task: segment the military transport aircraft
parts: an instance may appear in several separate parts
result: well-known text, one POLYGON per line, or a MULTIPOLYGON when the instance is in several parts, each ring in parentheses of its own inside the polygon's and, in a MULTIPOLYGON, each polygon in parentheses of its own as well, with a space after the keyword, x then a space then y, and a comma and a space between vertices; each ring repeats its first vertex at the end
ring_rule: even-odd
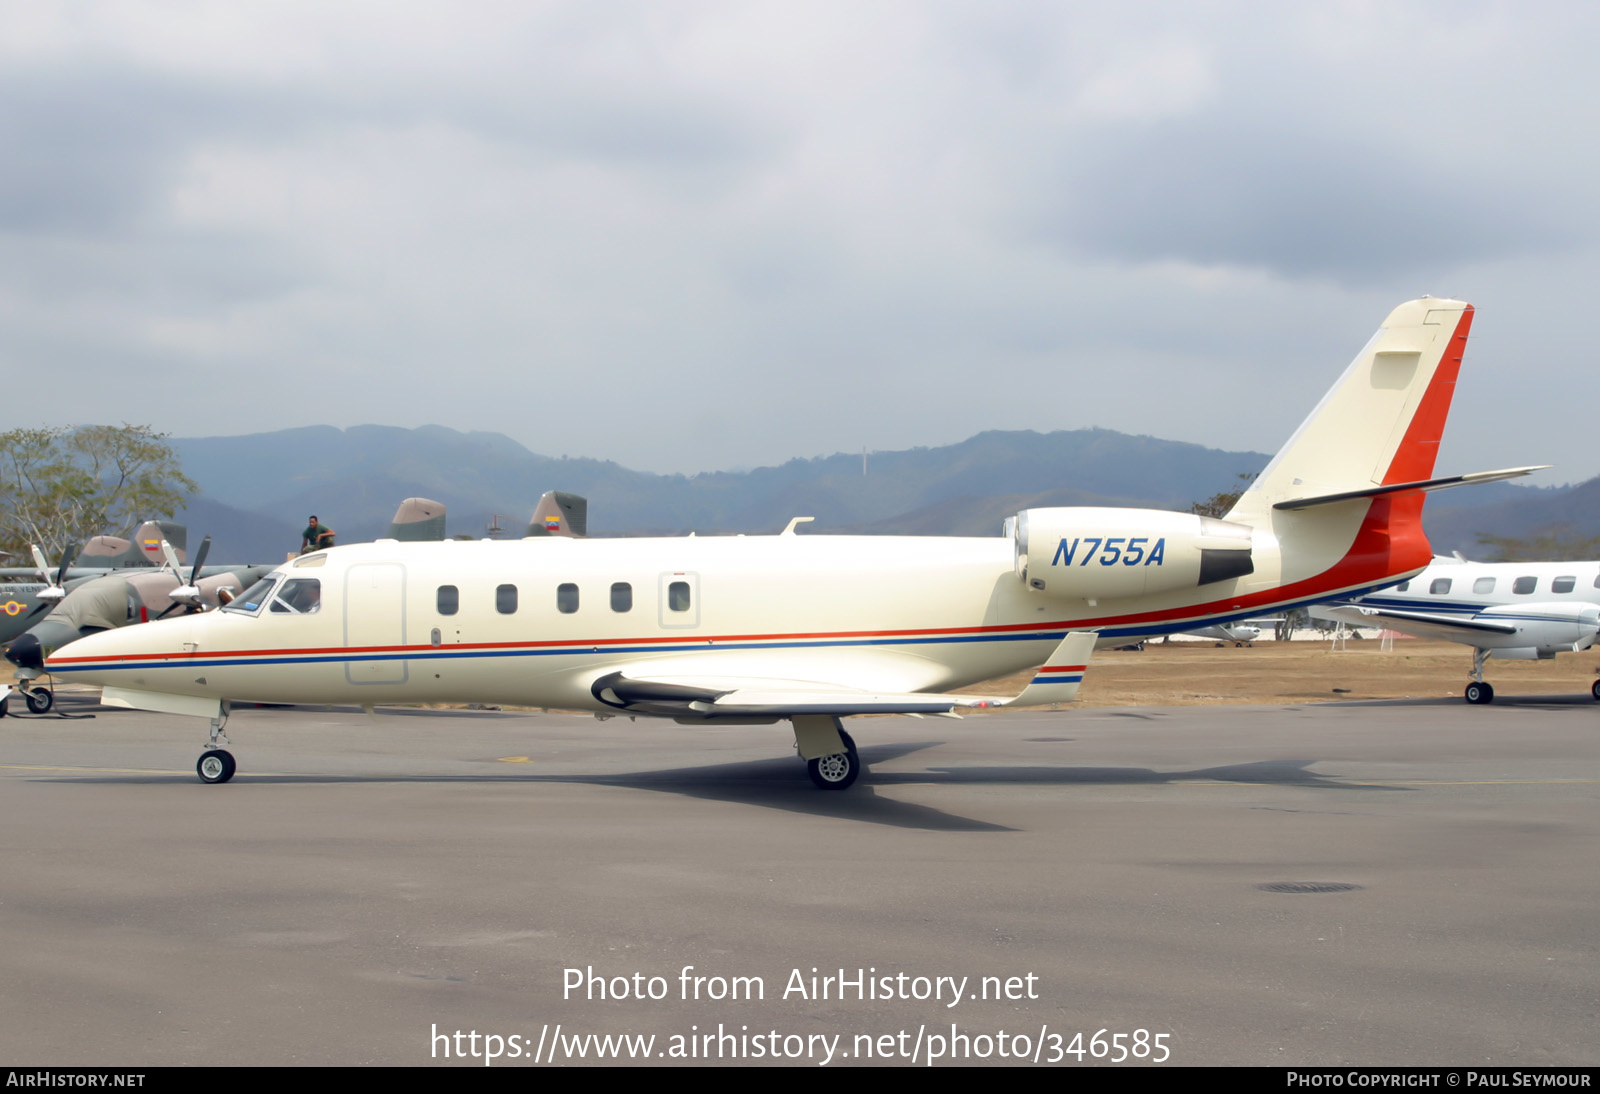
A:
POLYGON ((1426 298, 1400 305, 1224 519, 1133 508, 1045 508, 1022 511, 991 538, 798 535, 798 517, 780 535, 620 539, 542 537, 500 541, 351 545, 308 554, 281 567, 221 610, 83 638, 49 657, 49 669, 67 679, 103 684, 103 703, 211 719, 211 738, 196 767, 204 782, 226 782, 236 769, 222 733, 231 701, 374 704, 476 701, 666 717, 691 724, 792 722, 797 748, 817 786, 838 789, 855 782, 861 761, 839 718, 866 713, 948 714, 994 705, 1054 703, 1074 696, 1096 637, 1183 631, 1384 587, 1424 569, 1432 556, 1420 520, 1425 491, 1522 475, 1533 468, 1434 478, 1434 464, 1474 311, 1460 301, 1426 298), (951 691, 1042 664, 1020 696, 996 700, 951 691))
MULTIPOLYGON (((1474 647, 1472 678, 1463 695, 1468 703, 1483 704, 1493 701, 1494 689, 1482 676, 1487 658, 1527 660, 1554 658, 1556 653, 1589 649, 1600 634, 1600 562, 1474 563, 1458 559, 1435 559, 1433 565, 1417 576, 1394 587, 1349 600, 1314 607, 1311 614, 1360 626, 1380 626, 1422 637, 1442 638, 1474 647)), ((1600 700, 1599 678, 1590 690, 1600 700)))
MULTIPOLYGON (((105 535, 89 540, 79 560, 113 558, 119 563, 115 568, 70 568, 71 552, 64 558, 54 583, 32 595, 37 607, 22 620, 27 630, 7 635, 6 659, 14 665, 30 713, 47 713, 55 703, 51 688, 29 685, 45 674, 44 659, 56 649, 90 633, 149 622, 181 610, 192 612, 214 609, 273 569, 272 565, 203 566, 211 540, 206 536, 186 580, 182 574, 186 528, 163 520, 141 524, 133 543, 105 535), (62 580, 69 572, 84 575, 76 580, 62 580)), ((385 538, 405 542, 439 541, 445 537, 446 507, 437 501, 417 497, 403 499, 392 520, 385 538)), ((0 715, 6 711, 10 688, 0 686, 0 715)), ((46 570, 40 550, 32 548, 41 574, 46 570)), ((9 604, 0 604, 0 612, 9 612, 9 604)))
POLYGON ((8 643, 31 628, 60 602, 69 591, 91 579, 119 571, 151 569, 161 564, 160 543, 164 539, 175 545, 181 556, 186 538, 185 526, 167 521, 149 521, 140 525, 133 541, 109 535, 90 537, 80 550, 67 549, 56 568, 50 566, 37 546, 32 547, 35 564, 34 568, 14 567, 0 568, 0 578, 33 577, 35 581, 7 581, 0 584, 0 645, 8 643))

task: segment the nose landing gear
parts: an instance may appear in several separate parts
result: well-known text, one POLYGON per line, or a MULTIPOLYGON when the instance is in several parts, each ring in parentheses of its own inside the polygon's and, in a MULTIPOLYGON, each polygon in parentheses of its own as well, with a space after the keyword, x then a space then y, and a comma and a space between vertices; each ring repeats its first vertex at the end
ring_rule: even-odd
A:
POLYGON ((236 772, 236 761, 230 752, 217 746, 229 743, 224 730, 230 711, 229 705, 225 699, 221 704, 219 714, 210 720, 209 747, 200 756, 196 766, 197 776, 204 782, 210 784, 227 783, 236 772))

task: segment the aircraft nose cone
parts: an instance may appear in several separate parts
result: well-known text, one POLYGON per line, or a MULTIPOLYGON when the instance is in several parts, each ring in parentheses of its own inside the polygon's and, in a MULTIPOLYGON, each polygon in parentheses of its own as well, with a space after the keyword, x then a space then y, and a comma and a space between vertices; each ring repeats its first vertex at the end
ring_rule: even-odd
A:
POLYGON ((38 670, 43 668, 44 652, 39 639, 31 633, 25 633, 12 641, 5 654, 7 660, 21 668, 38 670))

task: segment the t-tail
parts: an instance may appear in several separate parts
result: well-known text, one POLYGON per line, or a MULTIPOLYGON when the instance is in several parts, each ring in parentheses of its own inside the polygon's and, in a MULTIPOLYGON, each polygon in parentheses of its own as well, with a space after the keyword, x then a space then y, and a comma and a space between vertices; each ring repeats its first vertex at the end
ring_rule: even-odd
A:
POLYGON ((1349 543, 1340 563, 1366 574, 1399 577, 1426 567, 1433 556, 1420 520, 1425 493, 1434 490, 1525 475, 1535 467, 1435 477, 1435 464, 1474 314, 1472 305, 1459 301, 1426 297, 1396 307, 1334 385, 1224 519, 1276 535, 1282 549, 1286 576, 1305 567, 1294 564, 1297 553, 1307 559, 1325 555, 1329 543, 1349 543))
POLYGON ((1128 509, 1031 509, 1011 521, 1018 575, 1036 601, 1031 617, 1051 612, 1074 629, 1101 629, 1104 637, 1179 631, 1369 590, 1398 582, 1426 567, 1433 557, 1420 520, 1425 493, 1432 490, 1523 475, 1535 467, 1436 478, 1435 463, 1474 312, 1470 304, 1427 297, 1398 306, 1225 518, 1128 509))

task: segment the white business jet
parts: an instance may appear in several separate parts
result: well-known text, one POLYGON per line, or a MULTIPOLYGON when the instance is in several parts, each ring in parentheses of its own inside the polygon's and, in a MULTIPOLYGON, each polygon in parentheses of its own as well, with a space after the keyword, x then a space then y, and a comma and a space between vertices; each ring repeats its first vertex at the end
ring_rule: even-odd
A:
MULTIPOLYGON (((1483 704, 1493 701, 1494 689, 1482 676, 1487 658, 1526 660, 1554 658, 1560 652, 1581 651, 1593 645, 1600 634, 1600 562, 1472 563, 1457 559, 1437 559, 1424 573, 1394 587, 1347 602, 1313 607, 1312 614, 1361 626, 1380 626, 1426 638, 1442 638, 1474 647, 1472 678, 1463 695, 1468 703, 1483 704)), ((1590 690, 1600 700, 1599 678, 1590 690)))
POLYGON ((49 657, 49 670, 67 679, 102 684, 106 704, 210 718, 212 735, 196 769, 206 782, 227 782, 236 768, 222 733, 231 701, 391 704, 474 701, 666 717, 691 724, 792 722, 798 751, 818 787, 844 789, 862 769, 841 717, 862 714, 950 715, 976 708, 1057 703, 1074 698, 1096 637, 1183 631, 1387 586, 1423 569, 1432 557, 1420 520, 1425 491, 1527 473, 1531 468, 1434 479, 1434 462, 1474 312, 1460 301, 1426 298, 1398 307, 1224 520, 1176 512, 1110 508, 1038 508, 1017 513, 994 538, 799 535, 797 517, 781 535, 596 540, 548 536, 502 541, 350 544, 288 562, 222 610, 84 638, 49 657), (1042 666, 1019 696, 994 700, 952 691, 1030 667, 1042 666))

